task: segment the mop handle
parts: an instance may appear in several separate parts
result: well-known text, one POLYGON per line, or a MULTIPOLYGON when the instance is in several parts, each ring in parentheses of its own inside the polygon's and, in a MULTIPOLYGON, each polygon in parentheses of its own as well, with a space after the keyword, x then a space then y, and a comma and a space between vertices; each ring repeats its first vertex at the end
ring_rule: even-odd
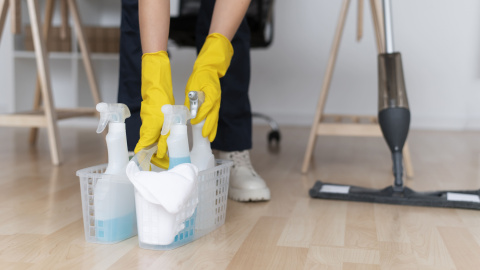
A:
POLYGON ((393 35, 392 22, 391 1, 389 0, 383 0, 384 27, 385 39, 385 43, 386 49, 385 53, 386 53, 390 54, 394 52, 393 35))

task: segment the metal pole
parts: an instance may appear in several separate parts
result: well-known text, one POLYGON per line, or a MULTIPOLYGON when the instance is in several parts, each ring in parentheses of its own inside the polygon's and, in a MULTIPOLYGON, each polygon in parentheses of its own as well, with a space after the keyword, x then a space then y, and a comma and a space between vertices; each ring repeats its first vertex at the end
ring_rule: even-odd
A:
POLYGON ((393 34, 391 6, 391 4, 390 0, 383 0, 384 25, 385 39, 386 53, 390 54, 394 52, 393 34))

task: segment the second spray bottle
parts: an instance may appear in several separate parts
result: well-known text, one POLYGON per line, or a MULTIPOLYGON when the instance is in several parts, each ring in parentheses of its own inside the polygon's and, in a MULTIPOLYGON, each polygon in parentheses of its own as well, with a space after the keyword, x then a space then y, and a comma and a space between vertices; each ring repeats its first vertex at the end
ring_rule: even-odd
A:
POLYGON ((187 128, 186 123, 191 118, 195 118, 198 111, 205 99, 204 93, 200 91, 191 91, 189 94, 191 113, 188 108, 182 105, 165 105, 161 108, 164 115, 164 122, 161 133, 162 135, 166 135, 170 132, 167 142, 170 161, 169 169, 183 163, 191 163, 197 166, 200 172, 201 171, 215 167, 215 161, 208 138, 203 137, 202 132, 205 120, 196 125, 192 125, 193 144, 191 153, 189 150, 187 128))

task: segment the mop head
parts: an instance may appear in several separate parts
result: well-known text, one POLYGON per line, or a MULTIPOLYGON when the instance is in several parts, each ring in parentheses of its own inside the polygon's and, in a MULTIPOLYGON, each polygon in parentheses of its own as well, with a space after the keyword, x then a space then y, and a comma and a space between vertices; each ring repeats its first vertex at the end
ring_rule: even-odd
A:
POLYGON ((380 190, 364 188, 361 187, 324 183, 318 180, 309 192, 310 196, 314 198, 340 200, 389 204, 419 206, 437 207, 448 208, 459 208, 480 210, 480 190, 460 191, 445 191, 423 192, 417 192, 405 186, 403 192, 395 192, 391 186, 380 190))

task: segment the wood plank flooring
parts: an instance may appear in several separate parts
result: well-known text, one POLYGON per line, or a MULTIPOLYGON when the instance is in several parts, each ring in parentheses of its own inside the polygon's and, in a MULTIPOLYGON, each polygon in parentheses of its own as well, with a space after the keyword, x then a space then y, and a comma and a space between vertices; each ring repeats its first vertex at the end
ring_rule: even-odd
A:
MULTIPOLYGON (((28 146, 28 129, 0 128, 0 269, 440 269, 480 269, 480 212, 476 211, 388 205, 309 199, 308 191, 317 179, 335 183, 360 185, 375 188, 382 188, 392 183, 390 154, 382 138, 320 138, 317 144, 311 169, 307 175, 301 175, 300 169, 309 132, 308 128, 282 127, 282 141, 278 152, 269 151, 266 140, 268 129, 258 125, 254 129, 254 148, 251 155, 255 168, 265 178, 272 192, 272 200, 268 202, 242 203, 229 200, 225 225, 207 236, 180 248, 169 251, 155 251, 139 249, 137 237, 112 245, 88 244, 84 238, 79 181, 75 174, 76 170, 106 162, 107 158, 104 137, 95 133, 95 128, 60 128, 65 161, 61 167, 54 167, 50 163, 46 134, 41 131, 38 147, 28 146)), ((409 139, 415 173, 414 179, 406 180, 409 186, 418 190, 454 189, 475 189, 480 187, 480 132, 411 131, 409 139)))

